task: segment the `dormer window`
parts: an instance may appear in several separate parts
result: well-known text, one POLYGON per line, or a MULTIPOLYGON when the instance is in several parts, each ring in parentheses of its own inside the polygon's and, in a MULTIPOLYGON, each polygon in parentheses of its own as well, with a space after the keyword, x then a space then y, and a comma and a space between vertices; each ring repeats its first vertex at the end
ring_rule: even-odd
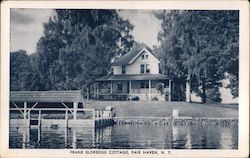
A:
POLYGON ((126 73, 126 69, 125 65, 122 65, 122 74, 125 74, 126 73))

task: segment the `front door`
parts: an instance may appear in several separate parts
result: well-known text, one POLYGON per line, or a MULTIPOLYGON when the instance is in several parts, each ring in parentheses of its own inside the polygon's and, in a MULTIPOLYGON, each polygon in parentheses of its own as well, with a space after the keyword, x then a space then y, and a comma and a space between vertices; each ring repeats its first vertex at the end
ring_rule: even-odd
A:
POLYGON ((131 92, 130 91, 129 80, 127 83, 127 93, 131 92))
POLYGON ((117 84, 117 89, 118 93, 122 93, 123 89, 123 85, 121 81, 120 80, 117 84))

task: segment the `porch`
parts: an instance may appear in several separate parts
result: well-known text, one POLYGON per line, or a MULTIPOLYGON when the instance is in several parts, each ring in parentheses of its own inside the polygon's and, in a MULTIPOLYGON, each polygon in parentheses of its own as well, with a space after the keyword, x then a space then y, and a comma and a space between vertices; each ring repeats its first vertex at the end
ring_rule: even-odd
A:
POLYGON ((94 97, 97 98, 101 98, 105 99, 105 98, 113 100, 129 100, 130 98, 131 97, 136 96, 142 98, 142 100, 151 100, 153 97, 158 96, 163 96, 168 95, 168 100, 171 101, 171 80, 167 79, 165 75, 164 76, 154 75, 137 75, 139 76, 131 75, 127 75, 122 78, 121 75, 113 75, 113 76, 107 79, 97 79, 94 85, 94 97))

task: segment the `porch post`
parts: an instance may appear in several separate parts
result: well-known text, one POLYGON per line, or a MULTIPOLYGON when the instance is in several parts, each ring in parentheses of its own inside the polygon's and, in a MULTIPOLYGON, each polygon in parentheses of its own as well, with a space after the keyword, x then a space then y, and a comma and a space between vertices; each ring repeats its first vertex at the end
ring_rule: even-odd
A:
POLYGON ((24 114, 24 118, 26 121, 27 108, 27 102, 24 102, 24 111, 23 116, 24 114))
POLYGON ((98 99, 99 97, 99 83, 98 81, 96 86, 97 92, 96 91, 97 95, 96 93, 97 97, 98 99))
POLYGON ((73 110, 74 108, 73 115, 74 113, 73 119, 76 120, 77 110, 78 106, 78 102, 73 102, 73 110))
POLYGON ((171 86, 172 88, 171 82, 172 82, 169 78, 169 91, 168 100, 171 101, 171 88, 172 90, 171 86))
POLYGON ((132 85, 131 84, 131 80, 129 80, 129 94, 131 94, 131 89, 132 85))
POLYGON ((149 80, 149 100, 151 100, 151 80, 149 80))
POLYGON ((96 97, 96 83, 94 81, 94 97, 96 97))
POLYGON ((110 90, 110 94, 112 94, 113 88, 113 83, 111 79, 111 85, 110 90))

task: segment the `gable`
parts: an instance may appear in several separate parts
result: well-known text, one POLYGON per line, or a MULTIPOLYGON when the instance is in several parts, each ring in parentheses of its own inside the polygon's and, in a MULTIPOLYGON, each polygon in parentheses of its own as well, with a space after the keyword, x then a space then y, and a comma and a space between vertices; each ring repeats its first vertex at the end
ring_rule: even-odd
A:
POLYGON ((112 63, 112 66, 119 66, 132 64, 140 55, 143 51, 146 51, 152 54, 155 58, 155 59, 159 61, 156 57, 152 52, 152 51, 147 45, 142 43, 137 46, 132 48, 129 52, 117 59, 112 63))
POLYGON ((142 49, 129 63, 130 64, 134 63, 134 62, 142 57, 142 55, 149 55, 149 59, 152 58, 154 59, 152 60, 155 60, 158 64, 160 62, 152 52, 147 50, 146 48, 142 49))

